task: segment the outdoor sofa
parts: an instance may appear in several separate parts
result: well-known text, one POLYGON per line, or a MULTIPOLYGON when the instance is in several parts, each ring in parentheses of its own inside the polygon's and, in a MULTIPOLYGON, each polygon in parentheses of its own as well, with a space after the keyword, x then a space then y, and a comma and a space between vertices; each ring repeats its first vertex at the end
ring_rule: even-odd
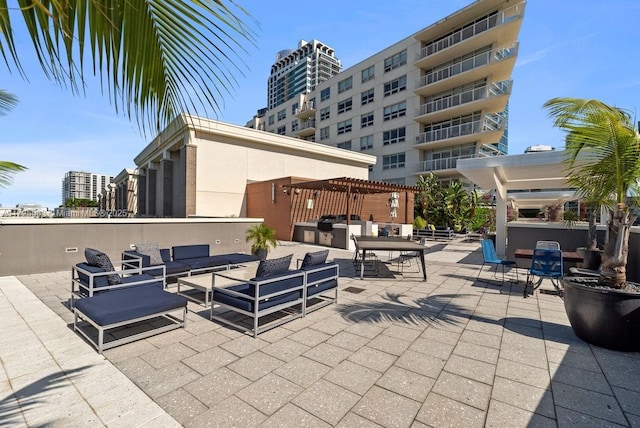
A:
MULTIPOLYGON (((292 255, 274 259, 261 261, 256 272, 256 276, 248 281, 238 280, 229 275, 228 280, 236 282, 232 285, 217 286, 214 282, 210 318, 252 333, 254 337, 263 332, 297 318, 305 316, 308 310, 314 310, 331 303, 337 302, 339 269, 335 262, 326 262, 328 250, 311 253, 307 253, 300 267, 294 270, 289 269, 292 255), (250 324, 239 321, 234 317, 224 316, 215 311, 229 311, 249 317, 250 324)), ((225 275, 218 273, 219 277, 225 275)))
POLYGON ((156 244, 136 244, 136 250, 127 250, 122 253, 122 258, 126 264, 131 263, 131 268, 135 269, 137 265, 147 269, 147 273, 156 277, 173 278, 226 269, 245 263, 254 262, 259 260, 258 256, 241 253, 233 253, 214 255, 210 255, 210 246, 206 244, 183 245, 160 249, 156 244))

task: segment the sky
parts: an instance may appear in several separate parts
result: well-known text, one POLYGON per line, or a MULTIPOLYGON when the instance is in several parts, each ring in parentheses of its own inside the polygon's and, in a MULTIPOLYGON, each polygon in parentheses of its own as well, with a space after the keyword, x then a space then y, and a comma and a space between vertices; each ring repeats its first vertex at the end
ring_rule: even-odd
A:
MULTIPOLYGON (((563 148, 563 134, 552 126, 542 104, 553 97, 593 98, 627 109, 640 121, 640 57, 638 53, 640 6, 639 0, 528 0, 520 33, 518 57, 512 75, 514 82, 509 105, 509 154, 522 154, 527 146, 542 144, 563 148)), ((19 27, 14 35, 28 80, 10 72, 0 59, 0 88, 15 94, 20 102, 6 116, 0 116, 0 160, 16 162, 29 169, 16 175, 13 184, 0 190, 0 204, 3 208, 33 202, 53 209, 61 204, 61 185, 65 172, 78 170, 115 176, 125 168, 135 168, 133 160, 154 137, 142 133, 135 122, 116 112, 107 95, 101 92, 99 78, 88 79, 85 95, 75 95, 47 79, 35 59, 30 41, 19 27)), ((316 39, 332 47, 346 69, 462 8, 469 4, 471 0, 399 0, 395 2, 351 0, 346 8, 343 1, 325 0, 315 6, 287 0, 259 1, 237 0, 253 17, 247 21, 256 33, 255 45, 245 44, 247 52, 242 57, 248 71, 236 76, 238 85, 220 99, 221 111, 211 118, 242 126, 267 104, 267 80, 277 52, 284 49, 296 49, 299 41, 316 39)))

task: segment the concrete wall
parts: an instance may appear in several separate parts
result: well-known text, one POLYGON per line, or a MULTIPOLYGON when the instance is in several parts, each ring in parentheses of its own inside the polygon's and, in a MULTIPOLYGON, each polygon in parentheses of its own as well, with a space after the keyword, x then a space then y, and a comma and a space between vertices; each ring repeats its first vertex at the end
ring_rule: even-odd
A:
POLYGON ((63 271, 70 270, 72 265, 84 260, 84 248, 91 247, 103 251, 113 260, 120 260, 122 251, 137 243, 158 243, 161 249, 177 245, 198 244, 210 244, 212 255, 233 252, 250 252, 250 244, 245 242, 245 231, 252 225, 262 223, 262 219, 235 219, 42 219, 6 219, 0 225, 0 276, 63 271))
MULTIPOLYGON (((507 226, 507 259, 515 260, 514 253, 517 248, 534 248, 536 241, 541 240, 558 241, 562 249, 574 252, 576 248, 586 246, 587 238, 587 227, 581 225, 570 229, 558 223, 509 222, 507 226)), ((627 277, 629 281, 640 282, 640 227, 632 227, 629 243, 629 251, 627 267, 627 277)), ((604 244, 606 227, 598 226, 598 243, 601 248, 604 244)), ((526 260, 517 260, 519 267, 528 268, 531 264, 526 260)))

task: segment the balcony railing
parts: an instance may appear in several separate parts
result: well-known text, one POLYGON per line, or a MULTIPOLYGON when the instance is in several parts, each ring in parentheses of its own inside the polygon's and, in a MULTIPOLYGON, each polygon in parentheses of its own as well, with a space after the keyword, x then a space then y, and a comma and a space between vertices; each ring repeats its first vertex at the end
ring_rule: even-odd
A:
POLYGON ((512 81, 502 81, 494 83, 490 85, 472 89, 428 102, 420 106, 416 116, 420 116, 460 105, 463 104, 493 97, 507 94, 510 89, 512 81))
POLYGON ((448 36, 433 42, 421 49, 418 55, 418 60, 425 58, 451 46, 457 44, 486 31, 519 18, 523 15, 525 4, 526 3, 522 2, 506 9, 494 15, 487 16, 486 18, 477 22, 472 25, 459 29, 448 36))
POLYGON ((310 120, 300 124, 300 126, 298 132, 306 129, 315 128, 316 123, 315 120, 310 120))
POLYGON ((416 138, 416 144, 421 144, 468 135, 487 132, 497 131, 501 129, 503 117, 499 115, 485 115, 484 119, 441 128, 432 130, 419 134, 416 138))
POLYGON ((499 47, 486 52, 483 52, 472 57, 464 59, 448 66, 436 69, 428 73, 421 77, 417 84, 417 88, 425 86, 473 69, 501 61, 516 55, 518 43, 513 43, 508 45, 499 47))
POLYGON ((465 159, 474 158, 474 155, 464 155, 460 156, 438 159, 426 160, 418 163, 418 172, 427 171, 435 171, 451 169, 455 169, 457 165, 457 160, 461 159, 465 159))
POLYGON ((315 113, 315 102, 313 101, 306 101, 300 107, 296 109, 294 115, 298 116, 301 115, 305 115, 313 113, 315 113))

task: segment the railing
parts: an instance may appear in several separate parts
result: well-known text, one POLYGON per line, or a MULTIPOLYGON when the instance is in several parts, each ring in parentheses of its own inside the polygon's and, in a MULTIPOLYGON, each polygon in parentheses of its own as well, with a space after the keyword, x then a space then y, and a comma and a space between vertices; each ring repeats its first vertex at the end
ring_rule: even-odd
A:
POLYGON ((417 113, 417 116, 428 114, 463 104, 506 94, 510 91, 512 80, 493 83, 488 87, 484 86, 468 90, 460 93, 454 94, 428 102, 420 106, 417 113))
POLYGON ((455 45, 486 31, 519 18, 523 15, 524 11, 525 3, 522 2, 496 14, 488 16, 484 19, 474 23, 474 24, 455 31, 446 37, 435 41, 429 44, 420 50, 418 54, 417 60, 425 58, 451 46, 455 45))
POLYGON ((465 59, 444 67, 436 69, 422 76, 417 83, 417 88, 425 86, 456 75, 479 67, 498 62, 516 55, 518 42, 490 50, 492 51, 483 52, 472 57, 465 59))
POLYGON ((308 111, 314 111, 315 109, 315 104, 313 101, 309 101, 307 102, 306 102, 300 107, 296 109, 295 114, 296 115, 308 111))
POLYGON ((315 128, 316 123, 315 120, 311 120, 301 123, 298 131, 299 131, 311 128, 315 128))
POLYGON ((502 121, 502 116, 498 115, 485 115, 485 119, 450 126, 432 130, 419 134, 416 138, 416 144, 422 144, 451 138, 485 132, 497 131, 497 130, 501 129, 502 121))
POLYGON ((465 159, 474 158, 474 155, 464 155, 460 156, 438 159, 426 160, 418 163, 418 172, 427 171, 434 171, 450 169, 455 169, 457 165, 457 160, 461 159, 465 159))

